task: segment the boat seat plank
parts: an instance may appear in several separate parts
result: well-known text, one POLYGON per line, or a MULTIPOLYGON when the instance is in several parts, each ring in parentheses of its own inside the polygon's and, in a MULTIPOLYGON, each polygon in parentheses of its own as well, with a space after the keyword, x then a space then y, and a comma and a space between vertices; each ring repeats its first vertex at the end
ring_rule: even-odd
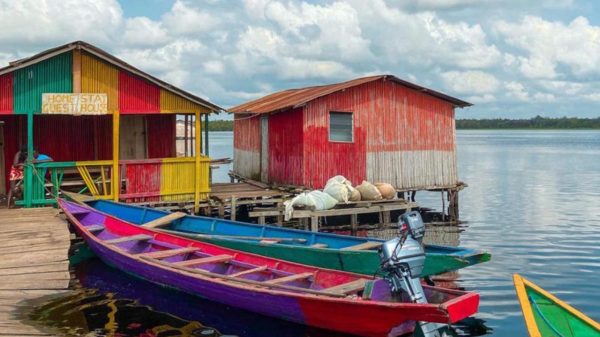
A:
POLYGON ((211 272, 201 269, 189 268, 191 267, 178 266, 171 263, 159 260, 155 260, 142 256, 142 260, 149 260, 164 266, 192 274, 196 274, 208 277, 221 279, 238 283, 248 284, 253 286, 276 289, 281 289, 291 291, 300 292, 308 294, 342 298, 347 296, 313 289, 305 288, 282 284, 271 284, 259 281, 233 277, 229 275, 224 275, 211 272))
POLYGON ((319 243, 315 244, 309 246, 312 248, 327 248, 328 246, 327 244, 319 243))
POLYGON ((352 246, 341 248, 341 250, 366 250, 380 247, 383 243, 382 242, 372 241, 368 241, 363 243, 352 246))
POLYGON ((93 225, 87 226, 85 228, 89 230, 91 232, 97 232, 101 231, 105 229, 105 226, 101 224, 97 224, 93 225))
POLYGON ((285 283, 289 282, 308 278, 313 276, 315 274, 312 272, 305 272, 307 273, 303 273, 286 276, 278 278, 265 281, 264 282, 268 284, 276 284, 285 283))
POLYGON ((157 251, 138 254, 136 255, 139 257, 149 258, 154 259, 159 259, 166 258, 178 255, 190 253, 195 252, 200 250, 199 248, 195 247, 186 247, 184 248, 172 249, 157 251))
POLYGON ((176 220, 186 216, 188 214, 181 212, 174 212, 167 215, 143 224, 144 227, 153 228, 165 226, 176 220))
POLYGON ((264 265, 265 266, 260 266, 258 267, 245 270, 235 273, 228 275, 231 277, 238 277, 254 273, 265 271, 268 269, 268 266, 264 265))
POLYGON ((225 254, 221 255, 219 255, 211 256, 203 258, 193 259, 183 261, 173 262, 174 265, 181 266, 191 266, 212 263, 216 263, 227 262, 233 259, 233 256, 225 254))
POLYGON ((153 236, 145 234, 137 234, 137 235, 118 237, 120 238, 111 239, 104 241, 104 243, 109 244, 118 244, 131 241, 147 241, 153 239, 153 236))
POLYGON ((362 278, 350 282, 331 287, 323 289, 325 291, 330 293, 341 294, 347 294, 359 291, 364 289, 367 282, 367 280, 362 278))

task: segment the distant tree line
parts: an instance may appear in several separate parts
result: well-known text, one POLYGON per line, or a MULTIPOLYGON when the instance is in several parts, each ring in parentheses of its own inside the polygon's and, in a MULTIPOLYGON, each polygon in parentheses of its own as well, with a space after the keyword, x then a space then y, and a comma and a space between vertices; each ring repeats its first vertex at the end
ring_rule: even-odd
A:
MULTIPOLYGON (((530 119, 456 119, 456 129, 600 129, 600 118, 571 118, 567 117, 557 118, 548 118, 537 116, 530 119)), ((208 131, 233 131, 233 120, 213 120, 208 122, 208 131)), ((206 128, 203 121, 203 129, 206 128)))
MULTIPOLYGON (((209 120, 208 123, 208 130, 211 131, 233 131, 233 121, 231 120, 209 120)), ((203 121, 202 125, 202 129, 205 130, 205 126, 203 121)))
POLYGON ((456 129, 600 129, 600 118, 570 118, 566 117, 558 118, 546 118, 539 115, 531 119, 456 119, 456 129))

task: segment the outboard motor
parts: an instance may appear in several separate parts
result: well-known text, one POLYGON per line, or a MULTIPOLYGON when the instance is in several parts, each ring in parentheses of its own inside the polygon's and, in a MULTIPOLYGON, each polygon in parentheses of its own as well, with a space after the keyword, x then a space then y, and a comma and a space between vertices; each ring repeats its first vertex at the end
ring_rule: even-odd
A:
MULTIPOLYGON (((425 254, 422 242, 425 232, 425 226, 421 217, 417 210, 403 214, 399 219, 399 237, 389 240, 384 243, 379 251, 384 277, 389 283, 393 294, 407 294, 413 303, 427 303, 427 299, 421 284, 420 280, 424 265, 425 259, 425 254)), ((441 337, 438 329, 444 326, 443 324, 424 322, 418 322, 425 337, 441 337)))

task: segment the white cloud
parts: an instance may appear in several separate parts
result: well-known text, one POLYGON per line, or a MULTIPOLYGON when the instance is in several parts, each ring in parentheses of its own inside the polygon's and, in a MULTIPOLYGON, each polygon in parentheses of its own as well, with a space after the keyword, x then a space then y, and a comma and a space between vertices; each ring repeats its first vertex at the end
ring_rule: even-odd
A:
POLYGON ((92 42, 108 43, 112 41, 112 36, 122 28, 122 10, 117 0, 104 0, 90 1, 68 0, 54 1, 22 0, 18 1, 6 0, 0 0, 0 44, 5 47, 18 46, 22 47, 29 44, 33 47, 42 45, 46 46, 81 39, 92 42))
POLYGON ((559 76, 558 66, 565 66, 573 76, 582 77, 591 75, 600 76, 600 26, 591 25, 587 18, 581 16, 576 18, 568 24, 558 21, 548 21, 536 16, 525 16, 521 21, 516 23, 504 21, 495 22, 494 28, 505 38, 507 43, 524 51, 527 55, 519 58, 521 74, 529 78, 544 78, 551 79, 559 76))
POLYGON ((145 17, 134 17, 136 18, 127 19, 125 26, 125 32, 123 38, 123 42, 129 47, 135 46, 142 47, 151 47, 160 46, 168 42, 169 38, 166 29, 163 28, 161 23, 149 19, 145 17))
POLYGON ((194 8, 184 1, 177 0, 169 12, 166 13, 162 18, 162 20, 169 31, 175 35, 190 35, 208 32, 221 23, 217 16, 211 14, 194 8))
POLYGON ((465 94, 478 94, 495 93, 499 88, 500 82, 494 75, 480 71, 466 71, 462 72, 456 71, 449 71, 441 74, 442 79, 446 87, 450 88, 454 92, 465 94))
POLYGON ((511 97, 521 101, 525 101, 529 100, 530 96, 528 92, 525 89, 524 85, 518 82, 514 81, 510 81, 510 82, 505 83, 505 88, 507 92, 508 97, 511 97))

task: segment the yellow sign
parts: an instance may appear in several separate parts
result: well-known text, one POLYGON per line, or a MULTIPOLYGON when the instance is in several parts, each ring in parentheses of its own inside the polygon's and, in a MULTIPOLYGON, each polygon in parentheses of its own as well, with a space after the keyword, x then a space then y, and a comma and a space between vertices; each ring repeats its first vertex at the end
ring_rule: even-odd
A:
POLYGON ((107 94, 91 93, 60 94, 54 93, 46 93, 42 95, 42 114, 54 114, 77 115, 97 115, 108 114, 108 101, 107 94))

